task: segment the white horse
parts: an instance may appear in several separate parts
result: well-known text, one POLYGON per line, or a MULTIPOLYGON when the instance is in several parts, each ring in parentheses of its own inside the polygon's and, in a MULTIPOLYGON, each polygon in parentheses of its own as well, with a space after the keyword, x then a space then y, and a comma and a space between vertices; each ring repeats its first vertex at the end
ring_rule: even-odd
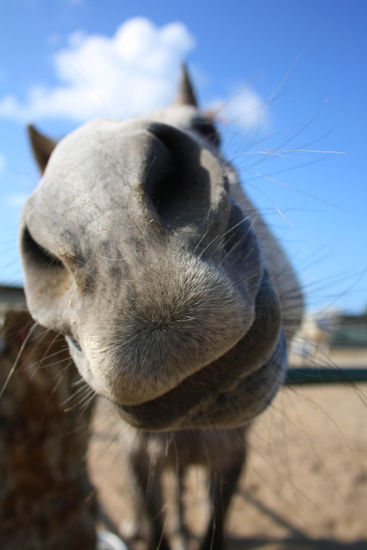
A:
POLYGON ((129 450, 137 478, 144 491, 153 529, 150 549, 169 546, 162 532, 159 483, 148 491, 150 450, 153 444, 157 473, 169 464, 182 472, 190 463, 205 463, 211 473, 213 493, 213 515, 202 548, 219 550, 223 542, 223 519, 244 461, 244 427, 268 406, 284 380, 287 364, 286 339, 290 339, 300 322, 304 305, 299 283, 285 253, 242 188, 234 169, 221 157, 219 137, 212 119, 199 111, 191 84, 185 70, 175 104, 150 116, 122 122, 107 120, 89 122, 56 144, 30 127, 33 151, 44 177, 26 204, 21 219, 20 242, 27 300, 32 315, 40 324, 64 334, 77 368, 96 393, 113 402, 124 419, 140 431, 129 450))

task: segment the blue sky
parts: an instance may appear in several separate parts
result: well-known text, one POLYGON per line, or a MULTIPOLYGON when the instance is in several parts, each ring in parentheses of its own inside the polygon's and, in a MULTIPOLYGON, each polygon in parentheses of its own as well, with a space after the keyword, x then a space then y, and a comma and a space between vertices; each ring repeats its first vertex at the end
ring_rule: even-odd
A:
POLYGON ((97 117, 123 117, 143 113, 168 102, 174 93, 180 58, 187 60, 203 107, 227 104, 220 112, 225 151, 238 169, 244 184, 291 255, 305 287, 309 308, 313 310, 329 306, 351 311, 365 309, 367 302, 367 230, 366 105, 367 3, 362 1, 347 2, 336 0, 309 1, 281 0, 172 1, 62 0, 14 0, 3 5, 0 30, 0 281, 20 284, 22 280, 16 249, 17 226, 22 204, 38 182, 38 174, 30 154, 24 127, 30 120, 49 135, 60 137, 87 119, 97 117))

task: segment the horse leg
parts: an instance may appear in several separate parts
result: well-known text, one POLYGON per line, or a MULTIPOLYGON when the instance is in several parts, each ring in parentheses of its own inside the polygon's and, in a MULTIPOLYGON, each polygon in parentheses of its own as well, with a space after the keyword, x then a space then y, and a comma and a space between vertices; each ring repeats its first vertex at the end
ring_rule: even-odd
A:
POLYGON ((237 487, 238 481, 245 462, 245 448, 243 452, 236 455, 230 465, 218 471, 213 470, 210 474, 210 500, 212 508, 211 516, 205 536, 200 546, 200 550, 222 550, 224 543, 224 526, 230 502, 233 495, 237 487))
POLYGON ((150 540, 148 546, 148 550, 170 550, 169 544, 164 534, 165 525, 162 519, 164 512, 161 481, 162 473, 160 468, 156 465, 152 464, 146 453, 141 453, 132 457, 132 466, 136 480, 141 491, 145 510, 149 524, 150 532, 150 540))

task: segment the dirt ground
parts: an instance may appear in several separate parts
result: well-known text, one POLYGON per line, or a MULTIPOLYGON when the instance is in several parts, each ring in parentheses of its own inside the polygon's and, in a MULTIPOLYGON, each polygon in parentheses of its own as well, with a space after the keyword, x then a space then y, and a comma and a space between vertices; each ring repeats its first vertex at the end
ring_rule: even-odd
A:
MULTIPOLYGON (((227 529, 227 550, 261 549, 274 550, 347 550, 367 550, 367 384, 358 387, 342 386, 293 387, 282 390, 272 406, 255 424, 250 435, 250 453, 247 468, 243 474, 231 508, 227 529)), ((111 519, 122 528, 131 525, 134 489, 124 467, 123 452, 123 430, 120 422, 105 404, 100 409, 96 419, 89 460, 91 476, 99 492, 100 500, 111 519), (120 433, 120 444, 115 438, 120 433)), ((206 518, 205 479, 203 472, 196 469, 188 476, 186 497, 187 521, 191 534, 192 548, 196 546, 206 518)), ((167 479, 167 496, 169 500, 170 478, 167 479)))

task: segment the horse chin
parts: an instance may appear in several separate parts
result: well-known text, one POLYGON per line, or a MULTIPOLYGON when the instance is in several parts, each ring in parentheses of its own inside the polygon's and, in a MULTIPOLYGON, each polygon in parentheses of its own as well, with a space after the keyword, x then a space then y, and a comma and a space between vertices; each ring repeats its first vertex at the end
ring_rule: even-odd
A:
POLYGON ((283 330, 281 330, 278 342, 273 354, 269 360, 257 370, 248 376, 240 377, 237 382, 230 391, 225 391, 211 399, 191 415, 182 419, 180 429, 191 428, 234 428, 248 424, 268 407, 284 382, 288 366, 287 348, 283 330))
MULTIPOLYGON (((188 391, 194 389, 198 373, 188 379, 159 398, 134 406, 124 406, 114 402, 120 416, 131 425, 138 429, 152 431, 162 431, 212 428, 210 429, 234 428, 248 424, 269 406, 284 381, 287 370, 287 349, 283 331, 281 331, 274 353, 264 365, 247 375, 240 377, 229 386, 206 391, 205 395, 198 391, 188 391)), ((200 372, 204 375, 205 368, 200 372)))
POLYGON ((143 430, 163 430, 215 427, 235 427, 246 424, 267 407, 283 382, 287 366, 287 355, 285 339, 281 323, 279 302, 268 275, 265 270, 256 298, 254 321, 244 336, 224 354, 189 374, 174 386, 166 387, 166 391, 138 401, 129 397, 129 390, 122 394, 119 387, 109 381, 108 374, 111 370, 104 365, 104 376, 99 376, 96 366, 92 367, 77 341, 70 337, 66 337, 72 357, 81 375, 97 394, 115 404, 121 416, 130 424, 143 430))
POLYGON ((115 403, 120 414, 128 423, 143 430, 162 431, 197 428, 232 428, 247 424, 268 406, 284 381, 287 365, 287 348, 281 321, 278 300, 266 274, 257 298, 257 316, 249 331, 235 346, 221 357, 186 378, 174 388, 154 399, 132 406, 115 403))

